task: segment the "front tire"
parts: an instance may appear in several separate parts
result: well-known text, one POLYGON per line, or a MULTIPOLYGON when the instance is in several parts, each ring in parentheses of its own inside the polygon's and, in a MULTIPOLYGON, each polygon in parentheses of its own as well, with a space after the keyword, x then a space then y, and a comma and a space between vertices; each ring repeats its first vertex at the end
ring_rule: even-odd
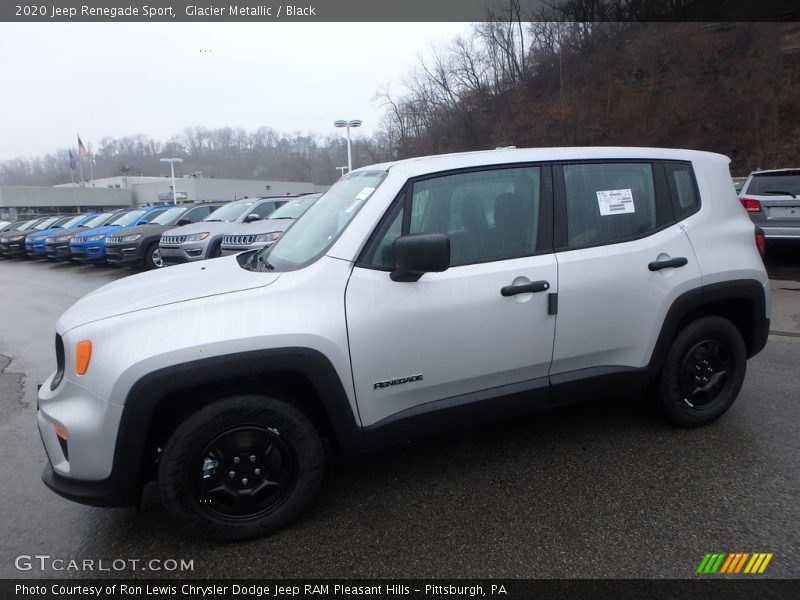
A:
POLYGON ((158 243, 154 242, 149 245, 146 250, 144 255, 145 261, 145 269, 150 270, 161 268, 164 266, 158 243))
POLYGON ((705 425, 717 419, 728 410, 737 397, 745 377, 747 358, 745 343, 737 327, 727 319, 716 316, 708 316, 692 321, 681 330, 671 345, 658 382, 659 404, 670 421, 678 426, 693 427, 705 425))
POLYGON ((210 249, 208 257, 209 259, 218 258, 222 256, 221 246, 221 242, 218 242, 210 249))
POLYGON ((284 400, 262 395, 239 395, 218 400, 194 413, 176 428, 160 455, 158 481, 161 498, 168 512, 183 528, 198 536, 218 541, 239 541, 264 535, 290 523, 312 503, 323 478, 325 460, 322 442, 316 428, 304 413, 284 400))

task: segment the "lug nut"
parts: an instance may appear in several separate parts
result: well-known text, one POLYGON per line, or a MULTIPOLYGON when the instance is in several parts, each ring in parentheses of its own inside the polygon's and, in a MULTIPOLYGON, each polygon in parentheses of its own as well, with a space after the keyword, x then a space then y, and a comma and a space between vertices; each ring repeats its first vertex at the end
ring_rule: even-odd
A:
POLYGON ((261 470, 260 468, 256 468, 254 471, 254 474, 257 476, 261 474, 261 470))
POLYGON ((234 478, 235 476, 235 472, 230 470, 228 474, 229 478, 234 478))
POLYGON ((256 458, 254 455, 250 455, 249 459, 251 463, 252 462, 255 462, 256 458))
POLYGON ((248 484, 248 480, 247 478, 243 478, 242 481, 242 485, 246 485, 248 484))
POLYGON ((238 457, 234 457, 233 461, 235 464, 239 464, 240 460, 240 458, 238 457))

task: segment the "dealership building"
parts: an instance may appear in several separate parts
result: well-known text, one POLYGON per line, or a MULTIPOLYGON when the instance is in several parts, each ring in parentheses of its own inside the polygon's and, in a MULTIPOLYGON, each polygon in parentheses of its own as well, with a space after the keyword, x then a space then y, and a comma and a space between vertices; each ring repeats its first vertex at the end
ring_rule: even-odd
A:
MULTIPOLYGON (((98 179, 87 185, 67 184, 50 187, 42 186, 0 186, 0 220, 14 220, 37 216, 108 210, 131 207, 159 205, 172 203, 172 178, 133 176, 98 179)), ((176 199, 178 203, 237 200, 247 197, 280 196, 324 191, 329 186, 321 186, 306 182, 292 182, 268 180, 246 180, 211 178, 190 176, 176 179, 176 199)))

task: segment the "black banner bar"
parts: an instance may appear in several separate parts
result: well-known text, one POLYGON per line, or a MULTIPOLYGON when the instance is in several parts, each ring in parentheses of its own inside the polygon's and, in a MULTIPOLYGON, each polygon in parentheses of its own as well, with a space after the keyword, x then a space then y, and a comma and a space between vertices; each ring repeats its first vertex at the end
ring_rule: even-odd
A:
POLYGON ((599 0, 587 3, 578 3, 568 0, 298 0, 291 2, 280 0, 3 0, 0 4, 0 21, 15 22, 383 22, 472 22, 492 20, 507 20, 509 14, 521 20, 605 21, 800 21, 800 10, 795 2, 783 0, 643 0, 636 2, 617 0, 599 0))
POLYGON ((608 598, 619 599, 677 600, 682 598, 725 600, 733 599, 786 600, 797 597, 800 580, 753 579, 746 576, 734 578, 679 580, 615 580, 611 579, 543 580, 326 580, 201 580, 150 579, 145 580, 96 579, 36 580, 1 580, 0 597, 4 600, 30 598, 45 600, 63 600, 67 598, 94 598, 104 600, 134 600, 160 598, 219 600, 277 599, 282 600, 360 599, 379 600, 446 600, 488 598, 500 600, 608 598))

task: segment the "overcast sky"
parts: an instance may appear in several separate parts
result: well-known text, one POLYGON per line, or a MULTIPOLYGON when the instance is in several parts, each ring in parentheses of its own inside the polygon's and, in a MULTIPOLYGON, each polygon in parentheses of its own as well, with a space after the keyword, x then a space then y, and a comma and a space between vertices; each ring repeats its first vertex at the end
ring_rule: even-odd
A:
POLYGON ((432 43, 445 43, 459 33, 469 34, 468 23, 313 23, 199 24, 59 23, 17 24, 1 23, 0 28, 0 159, 39 155, 60 148, 74 147, 77 132, 85 143, 97 144, 104 136, 118 137, 142 133, 162 141, 190 126, 241 127, 249 131, 265 125, 282 132, 330 133, 333 119, 363 119, 365 134, 375 130, 382 111, 373 99, 378 89, 388 84, 394 92, 401 92, 403 77, 432 43))

